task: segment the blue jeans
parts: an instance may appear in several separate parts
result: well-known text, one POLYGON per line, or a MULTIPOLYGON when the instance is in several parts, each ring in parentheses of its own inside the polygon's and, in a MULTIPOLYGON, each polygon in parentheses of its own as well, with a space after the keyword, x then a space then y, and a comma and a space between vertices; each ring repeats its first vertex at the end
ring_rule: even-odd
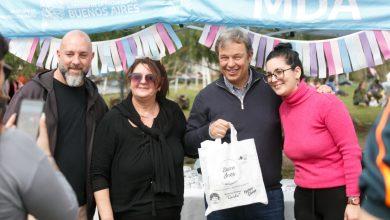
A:
POLYGON ((268 204, 266 205, 259 203, 243 206, 236 207, 213 212, 207 216, 207 220, 284 220, 284 200, 283 193, 281 189, 271 190, 267 191, 268 204))

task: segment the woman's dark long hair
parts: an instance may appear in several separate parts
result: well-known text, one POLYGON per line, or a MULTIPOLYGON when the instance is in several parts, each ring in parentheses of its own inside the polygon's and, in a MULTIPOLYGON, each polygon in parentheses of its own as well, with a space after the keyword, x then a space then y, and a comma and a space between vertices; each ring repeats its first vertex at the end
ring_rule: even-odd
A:
POLYGON ((155 86, 160 87, 160 89, 156 95, 157 99, 166 98, 167 94, 168 94, 169 86, 168 80, 167 73, 164 66, 162 65, 160 61, 153 60, 147 57, 143 58, 140 58, 135 60, 134 62, 128 70, 126 74, 126 75, 129 80, 129 74, 133 73, 133 72, 135 68, 138 64, 143 64, 147 66, 150 70, 151 71, 157 74, 157 85, 155 86))
POLYGON ((304 78, 304 74, 303 67, 301 60, 300 60, 298 52, 292 49, 292 45, 289 43, 279 43, 267 57, 266 60, 267 63, 270 59, 277 57, 281 57, 285 58, 286 62, 286 64, 290 65, 292 69, 294 69, 298 66, 301 70, 301 74, 300 79, 302 79, 304 78))

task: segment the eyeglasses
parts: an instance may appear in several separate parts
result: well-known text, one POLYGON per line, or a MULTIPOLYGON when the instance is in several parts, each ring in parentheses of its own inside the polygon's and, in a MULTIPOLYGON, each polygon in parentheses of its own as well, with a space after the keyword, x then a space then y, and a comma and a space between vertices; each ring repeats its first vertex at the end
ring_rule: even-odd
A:
POLYGON ((286 69, 281 69, 279 68, 275 69, 272 73, 270 72, 266 72, 264 75, 266 76, 262 79, 266 82, 264 83, 269 83, 271 82, 273 77, 277 78, 275 79, 280 79, 284 78, 284 72, 288 70, 293 69, 291 66, 290 68, 286 69))
POLYGON ((129 76, 128 76, 131 81, 133 81, 138 84, 142 81, 143 77, 145 79, 146 83, 156 83, 157 77, 157 75, 156 74, 152 74, 152 73, 144 75, 140 73, 130 73, 129 76))

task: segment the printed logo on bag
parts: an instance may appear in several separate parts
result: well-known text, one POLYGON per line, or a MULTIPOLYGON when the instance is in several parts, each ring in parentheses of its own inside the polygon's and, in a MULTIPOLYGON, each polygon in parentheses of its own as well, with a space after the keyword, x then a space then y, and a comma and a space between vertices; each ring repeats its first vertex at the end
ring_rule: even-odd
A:
POLYGON ((215 193, 211 193, 210 196, 210 201, 214 204, 216 204, 220 202, 220 198, 219 194, 215 193))
POLYGON ((245 193, 248 197, 252 197, 255 196, 257 191, 254 187, 250 187, 250 188, 244 190, 244 195, 245 193))
POLYGON ((231 185, 237 182, 240 178, 240 170, 238 164, 233 160, 226 160, 222 162, 222 180, 223 184, 227 185, 231 185))
POLYGON ((239 160, 246 161, 247 160, 247 156, 245 153, 244 155, 240 155, 238 159, 239 160))
POLYGON ((227 199, 231 200, 239 198, 241 194, 241 190, 237 190, 235 191, 230 192, 223 194, 225 195, 227 199))

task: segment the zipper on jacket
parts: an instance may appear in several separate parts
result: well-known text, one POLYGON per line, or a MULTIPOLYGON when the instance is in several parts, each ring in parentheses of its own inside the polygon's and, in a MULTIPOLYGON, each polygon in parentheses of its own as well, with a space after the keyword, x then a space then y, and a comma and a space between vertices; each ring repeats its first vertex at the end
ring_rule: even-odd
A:
POLYGON ((244 100, 245 94, 242 98, 241 100, 240 98, 241 106, 241 110, 244 110, 244 100))
POLYGON ((241 106, 241 110, 244 110, 245 109, 244 104, 244 99, 246 95, 253 86, 255 82, 256 83, 259 79, 260 81, 260 78, 256 79, 251 83, 251 84, 248 90, 242 98, 242 99, 239 98, 228 89, 224 86, 220 85, 221 84, 216 83, 216 85, 224 89, 230 93, 231 94, 238 99, 239 99, 241 106))

